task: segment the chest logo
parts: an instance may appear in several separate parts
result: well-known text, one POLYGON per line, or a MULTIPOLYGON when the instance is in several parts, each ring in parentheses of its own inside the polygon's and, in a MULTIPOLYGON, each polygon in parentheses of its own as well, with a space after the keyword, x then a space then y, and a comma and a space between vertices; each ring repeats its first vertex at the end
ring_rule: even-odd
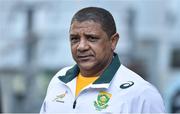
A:
POLYGON ((65 92, 59 95, 55 95, 57 96, 51 101, 55 102, 59 102, 64 103, 64 102, 63 98, 66 96, 67 92, 66 90, 65 92))
POLYGON ((112 95, 110 93, 103 91, 99 92, 99 93, 97 97, 97 99, 98 100, 94 101, 94 105, 96 109, 96 110, 101 111, 102 109, 106 109, 108 106, 108 102, 110 99, 112 95))
POLYGON ((134 82, 132 81, 126 81, 128 82, 124 83, 121 85, 120 86, 121 89, 125 89, 130 87, 134 85, 134 82))

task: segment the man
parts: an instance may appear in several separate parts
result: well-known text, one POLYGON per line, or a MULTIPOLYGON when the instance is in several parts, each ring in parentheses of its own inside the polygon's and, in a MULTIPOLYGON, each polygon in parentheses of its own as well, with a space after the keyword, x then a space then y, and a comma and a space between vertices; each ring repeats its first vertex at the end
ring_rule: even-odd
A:
POLYGON ((54 76, 49 85, 47 92, 47 94, 41 109, 41 113, 83 113, 91 112, 92 113, 104 112, 121 113, 137 113, 164 112, 164 107, 162 99, 158 91, 150 84, 144 80, 139 76, 125 67, 121 64, 118 55, 114 51, 119 38, 116 28, 114 20, 112 16, 109 12, 104 9, 95 7, 90 7, 79 10, 72 18, 69 34, 70 32, 70 37, 71 49, 72 55, 77 64, 71 67, 67 67, 61 70, 54 76))

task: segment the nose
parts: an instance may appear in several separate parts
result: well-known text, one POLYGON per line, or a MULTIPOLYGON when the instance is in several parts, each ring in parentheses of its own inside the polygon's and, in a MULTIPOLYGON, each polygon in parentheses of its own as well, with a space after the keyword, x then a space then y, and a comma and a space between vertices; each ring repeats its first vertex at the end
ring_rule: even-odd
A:
POLYGON ((88 43, 85 39, 81 39, 81 40, 78 45, 77 50, 81 52, 86 51, 90 48, 89 47, 88 43))

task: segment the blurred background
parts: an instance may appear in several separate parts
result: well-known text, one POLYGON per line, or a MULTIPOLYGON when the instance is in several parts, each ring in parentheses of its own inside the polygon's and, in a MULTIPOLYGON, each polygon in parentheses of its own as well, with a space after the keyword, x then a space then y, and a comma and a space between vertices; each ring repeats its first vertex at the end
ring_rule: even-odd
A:
POLYGON ((158 88, 163 97, 167 112, 180 112, 180 0, 0 0, 0 112, 11 113, 30 112, 39 112, 42 103, 45 96, 47 87, 50 80, 61 67, 75 64, 71 56, 69 38, 68 33, 71 19, 74 13, 80 9, 87 6, 97 6, 105 8, 111 12, 115 19, 120 38, 116 51, 120 57, 123 64, 140 75, 146 80, 150 82, 158 88))

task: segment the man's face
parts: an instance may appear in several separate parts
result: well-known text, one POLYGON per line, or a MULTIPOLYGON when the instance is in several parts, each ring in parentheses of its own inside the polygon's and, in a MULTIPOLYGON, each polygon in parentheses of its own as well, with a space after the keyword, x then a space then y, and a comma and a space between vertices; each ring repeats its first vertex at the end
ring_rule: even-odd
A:
POLYGON ((77 63, 80 68, 80 70, 87 71, 89 71, 100 70, 106 66, 112 57, 116 42, 112 41, 111 38, 110 39, 104 30, 102 29, 100 24, 93 21, 84 21, 82 22, 74 21, 71 26, 70 29, 70 35, 71 49, 72 55, 74 59, 77 63))

